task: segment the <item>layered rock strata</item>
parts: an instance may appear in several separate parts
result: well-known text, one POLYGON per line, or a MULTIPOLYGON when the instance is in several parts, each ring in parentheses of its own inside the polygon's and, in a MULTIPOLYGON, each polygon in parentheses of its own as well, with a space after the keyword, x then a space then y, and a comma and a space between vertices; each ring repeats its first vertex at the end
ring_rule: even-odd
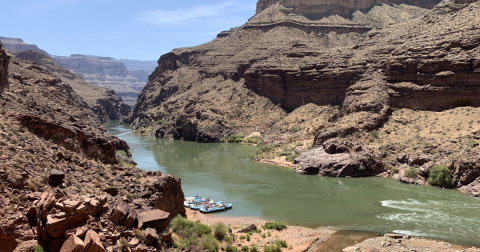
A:
POLYGON ((424 8, 431 9, 441 1, 435 0, 369 0, 353 1, 337 1, 315 0, 259 0, 257 3, 256 13, 258 14, 274 4, 279 3, 287 8, 291 8, 293 13, 303 15, 311 19, 318 19, 330 16, 331 15, 338 15, 346 17, 350 16, 354 11, 367 11, 377 5, 383 4, 403 4, 417 6, 424 8))

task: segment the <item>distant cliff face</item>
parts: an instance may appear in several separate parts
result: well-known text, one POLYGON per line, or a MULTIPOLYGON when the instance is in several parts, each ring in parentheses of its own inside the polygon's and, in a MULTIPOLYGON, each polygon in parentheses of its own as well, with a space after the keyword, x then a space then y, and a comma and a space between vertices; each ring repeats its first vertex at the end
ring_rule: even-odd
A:
POLYGON ((114 91, 92 84, 76 76, 69 71, 61 67, 53 60, 49 57, 36 51, 30 50, 26 50, 28 51, 16 52, 15 55, 19 59, 31 61, 54 74, 66 84, 72 87, 79 96, 81 96, 88 106, 97 116, 100 122, 104 122, 110 120, 117 120, 124 116, 128 115, 131 109, 127 104, 123 103, 122 99, 115 95, 114 91))
POLYGON ((440 2, 439 0, 348 0, 344 1, 332 0, 258 0, 256 12, 258 14, 272 5, 278 3, 288 8, 292 8, 292 12, 296 14, 301 14, 311 19, 318 19, 332 15, 339 15, 345 17, 347 17, 357 10, 362 12, 367 11, 375 6, 383 3, 388 4, 405 4, 430 9, 440 2))
POLYGON ((14 51, 18 51, 33 50, 39 52, 43 54, 47 55, 49 54, 45 51, 41 49, 36 45, 30 44, 25 43, 22 39, 18 38, 17 38, 0 37, 0 40, 4 47, 6 49, 14 51))
POLYGON ((145 78, 146 73, 142 72, 135 72, 133 73, 128 70, 124 63, 109 57, 88 56, 84 55, 74 54, 69 57, 57 56, 51 56, 61 66, 69 70, 76 75, 96 85, 114 90, 117 95, 121 97, 126 104, 130 105, 134 105, 138 95, 146 84, 146 80, 140 80, 145 78))

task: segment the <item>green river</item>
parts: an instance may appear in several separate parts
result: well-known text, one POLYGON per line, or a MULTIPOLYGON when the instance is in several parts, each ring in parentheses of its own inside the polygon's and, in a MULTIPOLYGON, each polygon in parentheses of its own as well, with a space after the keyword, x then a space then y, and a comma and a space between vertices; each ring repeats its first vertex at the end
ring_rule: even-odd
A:
POLYGON ((182 179, 182 187, 186 196, 196 194, 233 204, 234 209, 216 214, 228 216, 249 216, 313 227, 319 226, 336 229, 369 231, 382 233, 393 232, 445 240, 459 244, 480 245, 480 200, 465 195, 456 190, 447 190, 433 187, 409 185, 393 180, 373 177, 352 179, 297 175, 290 169, 251 161, 250 157, 255 153, 256 147, 236 144, 203 144, 181 141, 169 141, 132 134, 128 125, 122 125, 115 121, 105 125, 109 133, 126 141, 130 147, 134 159, 140 168, 175 175, 182 179))

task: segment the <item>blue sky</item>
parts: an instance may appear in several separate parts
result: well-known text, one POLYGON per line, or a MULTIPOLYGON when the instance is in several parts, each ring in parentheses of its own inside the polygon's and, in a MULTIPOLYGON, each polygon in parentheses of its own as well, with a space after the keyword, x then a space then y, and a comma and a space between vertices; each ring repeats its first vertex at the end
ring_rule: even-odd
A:
POLYGON ((156 60, 163 54, 168 52, 175 48, 193 46, 212 41, 220 31, 244 24, 248 19, 254 15, 257 0, 216 0, 206 1, 180 0, 174 1, 152 0, 17 0, 15 1, 2 1, 0 20, 0 36, 22 38, 26 43, 35 44, 51 54, 64 56, 77 53, 104 56, 109 56, 121 59, 156 60))

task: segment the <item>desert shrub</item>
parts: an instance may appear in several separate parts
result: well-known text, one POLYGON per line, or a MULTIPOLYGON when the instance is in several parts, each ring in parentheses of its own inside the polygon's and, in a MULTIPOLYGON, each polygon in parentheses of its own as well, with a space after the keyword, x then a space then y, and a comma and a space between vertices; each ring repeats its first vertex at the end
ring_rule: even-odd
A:
POLYGON ((227 139, 227 142, 234 142, 238 143, 239 142, 243 142, 244 138, 244 135, 234 135, 236 134, 232 135, 227 139))
POLYGON ((143 231, 138 229, 136 229, 134 233, 136 238, 140 240, 141 241, 143 241, 145 239, 145 235, 143 231))
POLYGON ((118 150, 116 153, 116 155, 121 156, 128 157, 127 153, 125 152, 127 151, 122 150, 118 150))
POLYGON ((242 240, 246 238, 245 235, 242 235, 238 238, 242 240))
POLYGON ((35 248, 34 252, 44 252, 43 248, 39 245, 38 244, 35 248))
POLYGON ((430 169, 429 174, 428 182, 433 185, 437 185, 443 187, 451 187, 452 185, 452 177, 449 168, 446 166, 440 165, 438 166, 434 166, 430 169))
POLYGON ((281 248, 276 245, 270 245, 272 246, 266 245, 264 247, 264 252, 280 252, 281 250, 281 248))
POLYGON ((363 171, 366 169, 365 166, 361 165, 358 167, 358 171, 362 172, 363 171))
POLYGON ((267 234, 270 238, 271 235, 271 232, 269 231, 268 230, 267 234))
POLYGON ((251 237, 250 238, 250 234, 247 234, 246 236, 246 240, 249 241, 250 241, 251 237))
POLYGON ((119 241, 119 248, 123 250, 124 249, 128 248, 129 247, 129 243, 127 239, 125 238, 121 238, 119 241))
POLYGON ((395 174, 399 173, 399 168, 397 167, 392 167, 390 171, 391 171, 391 174, 395 174))
POLYGON ((468 145, 473 148, 474 147, 478 145, 478 143, 474 140, 472 139, 468 141, 468 145))
POLYGON ((378 130, 374 130, 370 132, 370 135, 374 137, 375 138, 379 138, 379 131, 378 130))
POLYGON ((233 242, 232 237, 228 236, 227 235, 224 239, 224 243, 225 242, 228 244, 232 244, 233 242))
POLYGON ((175 242, 176 246, 182 249, 192 246, 198 247, 201 251, 218 251, 219 247, 218 243, 212 233, 212 228, 206 225, 196 222, 187 219, 179 215, 180 216, 175 217, 171 222, 172 231, 179 235, 179 238, 175 242))
POLYGON ((292 152, 290 151, 283 151, 279 153, 279 156, 288 156, 292 154, 292 152))
POLYGON ((292 162, 298 157, 298 154, 293 154, 286 157, 286 159, 287 161, 292 162))
POLYGON ((274 148, 273 146, 269 145, 259 145, 258 147, 257 154, 268 153, 270 153, 274 148))
POLYGON ((209 252, 218 251, 219 249, 219 245, 217 241, 213 235, 209 234, 211 235, 205 235, 200 238, 199 243, 198 245, 202 252, 203 251, 211 251, 209 252))
POLYGON ((258 250, 256 246, 256 245, 253 244, 250 248, 250 252, 258 252, 258 250))
POLYGON ((187 219, 181 216, 177 216, 171 221, 172 231, 178 234, 183 237, 187 237, 191 236, 195 234, 199 237, 201 237, 204 235, 211 234, 212 230, 209 226, 196 222, 187 219))
POLYGON ((410 167, 404 171, 404 176, 409 178, 413 178, 413 179, 417 178, 418 172, 416 168, 414 167, 410 167))
POLYGON ((300 131, 301 129, 301 127, 292 127, 290 130, 290 131, 295 133, 296 132, 300 131))
POLYGON ((266 234, 264 232, 262 235, 262 238, 266 238, 266 234))
POLYGON ((280 231, 286 228, 287 226, 287 224, 283 222, 268 222, 262 227, 265 229, 274 229, 280 231))
POLYGON ((238 251, 237 247, 230 245, 229 244, 226 248, 226 252, 237 252, 238 251))
POLYGON ((228 230, 228 227, 222 222, 218 222, 212 226, 214 231, 214 235, 217 239, 222 240, 224 239, 226 234, 228 230))
POLYGON ((274 242, 276 246, 283 248, 287 248, 288 246, 286 241, 284 240, 275 240, 274 242))
POLYGON ((243 245, 245 246, 241 246, 241 251, 246 252, 250 251, 249 250, 249 246, 243 245))

